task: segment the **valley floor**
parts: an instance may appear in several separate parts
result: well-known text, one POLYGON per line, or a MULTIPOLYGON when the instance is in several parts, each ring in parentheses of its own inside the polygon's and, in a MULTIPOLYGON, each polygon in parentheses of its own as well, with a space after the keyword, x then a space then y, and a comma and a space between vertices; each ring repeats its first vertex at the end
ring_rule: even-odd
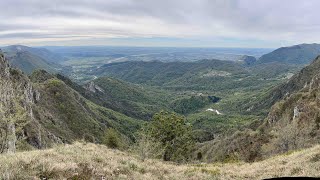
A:
POLYGON ((284 176, 312 176, 320 177, 320 145, 304 150, 274 157, 260 162, 251 163, 231 163, 223 164, 219 163, 211 164, 201 164, 179 165, 158 160, 147 160, 143 162, 136 156, 123 152, 117 150, 113 150, 101 145, 91 144, 76 143, 71 145, 58 146, 52 149, 21 152, 13 154, 0 155, 0 179, 96 179, 191 179, 259 179, 284 176))

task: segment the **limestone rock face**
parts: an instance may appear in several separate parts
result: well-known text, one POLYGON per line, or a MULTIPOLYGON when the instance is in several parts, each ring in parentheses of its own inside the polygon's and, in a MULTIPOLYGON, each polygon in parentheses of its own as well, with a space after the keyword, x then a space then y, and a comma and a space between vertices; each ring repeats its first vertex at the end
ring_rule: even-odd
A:
POLYGON ((85 86, 86 90, 91 92, 96 93, 97 91, 101 93, 104 93, 104 90, 93 82, 92 80, 90 83, 85 86))
POLYGON ((294 109, 293 116, 293 120, 294 120, 299 117, 299 110, 298 106, 295 106, 294 109))
POLYGON ((105 93, 103 89, 94 83, 90 84, 87 89, 65 78, 61 75, 53 75, 44 70, 38 70, 34 71, 28 77, 19 70, 10 67, 5 57, 0 52, 0 153, 12 153, 17 150, 25 150, 49 148, 56 144, 69 143, 86 138, 93 141, 102 142, 106 130, 110 127, 116 129, 125 136, 131 136, 131 128, 138 129, 140 126, 140 122, 121 113, 118 113, 110 109, 97 104, 85 98, 82 94, 90 93, 92 99, 100 97, 98 95, 105 93))
POLYGON ((33 110, 34 103, 41 97, 38 91, 34 89, 31 83, 25 75, 18 70, 14 69, 11 69, 8 62, 0 52, 0 141, 0 152, 6 152, 10 153, 15 152, 16 148, 16 144, 18 139, 17 134, 24 134, 23 129, 25 125, 31 122, 35 122, 33 110), (16 131, 20 128, 19 132, 16 131))
POLYGON ((9 77, 10 73, 9 72, 9 64, 4 57, 4 56, 1 52, 0 50, 0 76, 3 77, 9 77))
POLYGON ((296 149, 308 147, 319 143, 320 137, 320 115, 319 111, 320 107, 320 74, 319 70, 320 64, 320 57, 317 57, 312 64, 304 68, 286 84, 281 86, 283 88, 290 92, 284 98, 273 105, 267 117, 267 124, 269 128, 267 131, 272 132, 273 142, 279 147, 285 144, 285 148, 280 148, 279 152, 283 152, 296 149))

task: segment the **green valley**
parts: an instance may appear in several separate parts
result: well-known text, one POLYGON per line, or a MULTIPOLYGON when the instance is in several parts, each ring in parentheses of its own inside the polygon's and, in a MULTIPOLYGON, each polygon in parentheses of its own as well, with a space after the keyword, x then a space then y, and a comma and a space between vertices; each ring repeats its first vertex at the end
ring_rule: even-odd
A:
POLYGON ((10 135, 2 138, 2 152, 20 151, 49 148, 59 144, 70 144, 79 141, 101 144, 135 154, 144 159, 154 158, 182 163, 191 162, 251 162, 268 158, 272 155, 309 147, 317 143, 318 134, 317 125, 317 114, 311 109, 316 109, 316 101, 317 91, 309 88, 316 87, 318 59, 305 68, 300 64, 277 62, 262 62, 246 56, 240 61, 227 61, 212 59, 192 61, 131 61, 104 63, 92 61, 92 65, 76 66, 63 66, 71 61, 82 64, 82 60, 62 58, 59 64, 51 64, 48 51, 25 48, 23 52, 13 52, 17 54, 30 54, 31 61, 22 56, 29 64, 18 63, 19 66, 14 65, 18 60, 19 55, 11 55, 7 53, 2 57, 1 66, 6 73, 2 74, 3 94, 12 98, 1 106, 6 110, 3 116, 11 126, 1 126, 1 132, 10 135), (291 116, 302 119, 298 121, 304 125, 292 123, 291 116), (298 137, 308 138, 308 142, 303 142, 298 137), (11 68, 9 63, 14 67, 21 66, 21 70, 11 68), (306 115, 310 121, 302 123, 306 115), (39 58, 48 65, 41 65, 39 58), (56 66, 63 67, 57 72, 56 66), (4 56, 9 56, 9 61, 4 56))

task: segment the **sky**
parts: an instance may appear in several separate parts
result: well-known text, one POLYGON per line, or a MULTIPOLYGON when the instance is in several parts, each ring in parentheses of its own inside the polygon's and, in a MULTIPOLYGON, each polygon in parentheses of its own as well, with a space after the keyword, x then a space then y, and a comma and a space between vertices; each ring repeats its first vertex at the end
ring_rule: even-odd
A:
POLYGON ((0 45, 24 44, 34 46, 55 45, 59 46, 100 45, 125 46, 156 46, 179 47, 238 47, 261 48, 273 48, 303 43, 320 43, 320 25, 318 9, 320 5, 320 0, 196 0, 0 0, 0 45))

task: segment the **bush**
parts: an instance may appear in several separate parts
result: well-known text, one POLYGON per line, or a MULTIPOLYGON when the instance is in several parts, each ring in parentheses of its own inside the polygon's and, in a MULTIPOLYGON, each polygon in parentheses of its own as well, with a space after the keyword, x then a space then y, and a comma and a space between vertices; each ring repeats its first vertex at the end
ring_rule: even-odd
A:
POLYGON ((136 143, 133 145, 132 150, 134 153, 138 154, 141 160, 144 161, 145 159, 156 158, 162 158, 163 152, 164 154, 164 149, 162 148, 162 144, 158 141, 149 136, 143 128, 141 131, 137 133, 136 139, 136 143))
POLYGON ((166 161, 178 161, 176 162, 186 161, 190 158, 191 152, 194 148, 195 142, 192 135, 192 128, 190 124, 187 124, 185 118, 181 116, 171 113, 165 112, 161 112, 154 115, 153 119, 147 127, 146 133, 148 137, 156 142, 161 144, 163 151, 162 155, 162 159, 166 161))
POLYGON ((86 142, 95 143, 96 141, 94 136, 90 134, 85 133, 83 136, 83 140, 86 142))
POLYGON ((103 140, 103 143, 109 147, 109 148, 118 149, 119 149, 123 147, 123 143, 121 137, 121 135, 115 130, 111 128, 110 128, 106 130, 105 136, 103 140))
POLYGON ((60 80, 56 79, 50 79, 48 83, 48 86, 51 87, 58 87, 62 85, 62 82, 60 80))

